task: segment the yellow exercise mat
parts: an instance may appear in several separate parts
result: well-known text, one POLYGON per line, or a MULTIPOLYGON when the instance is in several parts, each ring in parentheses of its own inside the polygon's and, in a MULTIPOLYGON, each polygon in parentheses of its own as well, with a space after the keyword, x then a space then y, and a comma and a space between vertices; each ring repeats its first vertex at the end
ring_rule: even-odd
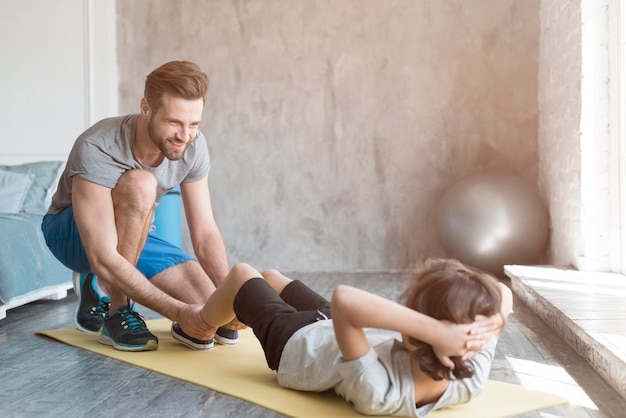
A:
MULTIPOLYGON (((240 342, 234 346, 224 346, 216 344, 212 351, 193 351, 174 340, 170 334, 171 321, 164 319, 147 321, 149 329, 159 337, 159 350, 140 352, 123 352, 98 343, 96 336, 71 328, 36 332, 67 344, 198 385, 253 403, 284 415, 301 418, 338 417, 363 417, 341 398, 330 393, 322 394, 296 391, 282 388, 277 384, 275 373, 268 368, 260 345, 251 330, 240 331, 240 342)), ((435 418, 447 418, 456 417, 471 418, 502 417, 516 415, 567 403, 563 398, 550 394, 526 389, 521 386, 490 380, 482 394, 467 404, 434 412, 431 416, 435 418)))

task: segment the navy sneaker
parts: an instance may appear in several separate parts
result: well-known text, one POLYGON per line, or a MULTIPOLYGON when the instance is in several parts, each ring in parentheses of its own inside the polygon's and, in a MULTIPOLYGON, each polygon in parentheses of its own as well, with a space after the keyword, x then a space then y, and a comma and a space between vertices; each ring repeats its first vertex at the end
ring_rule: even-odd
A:
POLYGON ((172 337, 185 345, 190 348, 196 350, 210 350, 214 347, 214 343, 213 339, 203 340, 197 339, 185 333, 177 322, 173 322, 171 328, 171 333, 172 337))
POLYGON ((106 314, 101 334, 98 339, 100 343, 113 346, 115 349, 123 351, 143 351, 156 350, 158 347, 158 338, 150 332, 141 316, 136 312, 128 304, 124 304, 112 315, 106 314))
POLYGON ((92 333, 97 333, 102 328, 104 321, 104 315, 108 312, 110 304, 110 298, 106 295, 100 296, 94 287, 96 277, 93 273, 85 274, 81 274, 74 272, 72 277, 75 292, 78 297, 78 306, 74 317, 74 321, 77 328, 82 331, 92 333))
POLYGON ((214 338, 217 343, 224 345, 234 345, 238 343, 239 338, 238 331, 229 329, 220 326, 217 330, 214 338))

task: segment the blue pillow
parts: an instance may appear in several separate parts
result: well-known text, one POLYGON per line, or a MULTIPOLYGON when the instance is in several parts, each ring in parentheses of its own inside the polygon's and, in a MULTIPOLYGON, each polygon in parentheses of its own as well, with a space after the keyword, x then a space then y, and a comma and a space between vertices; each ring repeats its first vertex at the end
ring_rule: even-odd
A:
POLYGON ((17 173, 0 169, 0 212, 5 213, 17 213, 22 209, 26 196, 30 188, 34 181, 35 175, 32 173, 17 173))
POLYGON ((27 193, 20 212, 39 214, 46 214, 50 202, 51 194, 50 192, 52 188, 56 188, 56 183, 60 169, 63 163, 60 161, 39 161, 37 162, 27 163, 19 165, 0 165, 0 170, 9 171, 14 173, 31 174, 35 177, 27 193))

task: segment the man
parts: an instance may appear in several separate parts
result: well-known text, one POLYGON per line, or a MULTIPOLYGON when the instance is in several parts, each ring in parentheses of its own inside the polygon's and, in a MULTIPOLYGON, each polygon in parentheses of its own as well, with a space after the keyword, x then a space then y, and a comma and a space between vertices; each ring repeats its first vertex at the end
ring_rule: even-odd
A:
POLYGON ((152 350, 158 348, 158 339, 147 328, 145 323, 133 308, 133 300, 171 319, 173 337, 194 349, 211 349, 214 339, 219 343, 234 344, 238 340, 237 330, 221 328, 216 331, 203 321, 199 313, 203 305, 228 272, 228 263, 224 241, 213 217, 208 182, 210 163, 206 141, 199 129, 209 84, 208 76, 196 65, 182 60, 164 64, 148 75, 139 113, 100 121, 79 136, 70 154, 42 228, 47 244, 54 255, 71 270, 83 273, 74 283, 80 298, 75 320, 79 329, 89 332, 101 332, 98 341, 126 351, 152 350), (179 185, 197 261, 175 246, 161 239, 150 229, 155 207, 167 191, 179 185))

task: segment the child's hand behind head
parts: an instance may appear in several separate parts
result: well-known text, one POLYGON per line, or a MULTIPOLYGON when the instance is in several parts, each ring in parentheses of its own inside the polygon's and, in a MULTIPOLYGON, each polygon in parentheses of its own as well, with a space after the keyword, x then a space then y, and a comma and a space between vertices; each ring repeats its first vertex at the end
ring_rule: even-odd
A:
POLYGON ((477 315, 474 322, 471 324, 469 333, 472 338, 466 343, 466 348, 472 352, 477 352, 487 348, 492 337, 497 337, 501 332, 505 323, 503 316, 499 313, 498 313, 488 317, 481 315, 477 315))
POLYGON ((456 324, 449 321, 440 321, 441 326, 440 342, 431 345, 421 344, 418 350, 423 352, 421 356, 416 352, 421 360, 426 372, 436 380, 449 377, 449 372, 441 369, 437 370, 437 366, 434 364, 430 367, 426 366, 428 355, 424 356, 427 352, 432 350, 432 352, 439 362, 445 367, 451 370, 457 378, 470 377, 473 373, 473 369, 469 368, 464 364, 466 360, 470 359, 478 350, 474 351, 472 347, 480 345, 482 348, 484 341, 484 335, 476 336, 471 333, 472 328, 472 324, 456 324))
POLYGON ((449 377, 451 373, 458 378, 468 377, 473 374, 472 366, 465 363, 478 352, 486 348, 492 337, 498 336, 502 329, 507 315, 505 307, 509 305, 508 289, 489 274, 466 265, 456 260, 431 259, 426 261, 423 269, 402 295, 401 300, 407 307, 441 321, 443 327, 439 327, 439 338, 429 342, 433 347, 423 347, 426 343, 419 341, 410 341, 417 349, 412 351, 418 360, 423 371, 436 380, 449 377))

